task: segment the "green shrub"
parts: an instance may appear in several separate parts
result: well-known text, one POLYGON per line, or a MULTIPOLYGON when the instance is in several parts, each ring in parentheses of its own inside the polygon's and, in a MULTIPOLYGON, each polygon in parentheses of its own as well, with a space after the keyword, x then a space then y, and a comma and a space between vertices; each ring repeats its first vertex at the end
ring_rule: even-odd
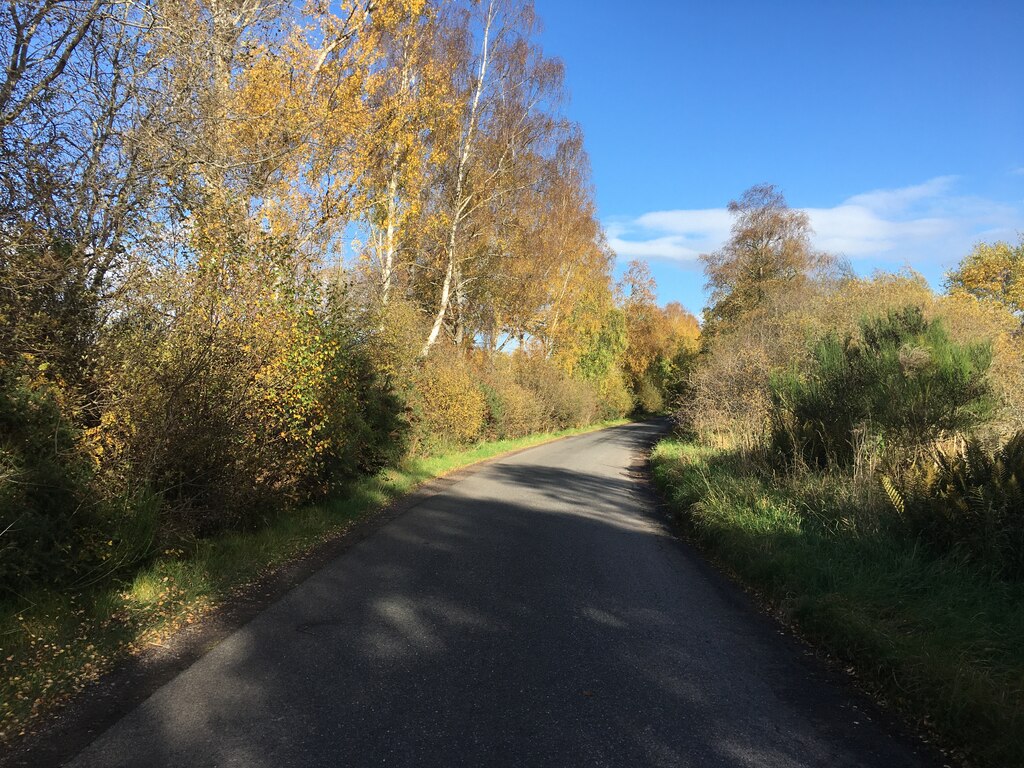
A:
POLYGON ((90 516, 85 508, 90 471, 79 451, 76 433, 54 386, 16 373, 7 365, 0 365, 0 594, 32 584, 54 583, 67 576, 74 564, 72 554, 79 528, 90 516))
POLYGON ((326 373, 326 387, 322 395, 325 400, 325 448, 320 470, 324 487, 337 487, 362 474, 372 474, 387 466, 396 464, 407 452, 409 443, 409 424, 405 417, 404 403, 394 390, 387 375, 377 369, 364 349, 342 330, 336 332, 340 346, 339 354, 334 356, 326 373))
POLYGON ((665 401, 662 390, 650 375, 644 377, 638 382, 636 390, 636 409, 641 414, 658 414, 665 410, 665 401))
POLYGON ((792 368, 771 378, 771 443, 788 464, 798 460, 817 468, 851 465, 862 444, 879 438, 897 455, 902 451, 911 459, 925 446, 941 436, 970 428, 982 421, 992 406, 986 374, 992 357, 989 345, 962 345, 951 341, 939 320, 927 321, 918 307, 908 307, 880 318, 862 321, 859 333, 840 338, 834 331, 814 345, 807 369, 792 368))

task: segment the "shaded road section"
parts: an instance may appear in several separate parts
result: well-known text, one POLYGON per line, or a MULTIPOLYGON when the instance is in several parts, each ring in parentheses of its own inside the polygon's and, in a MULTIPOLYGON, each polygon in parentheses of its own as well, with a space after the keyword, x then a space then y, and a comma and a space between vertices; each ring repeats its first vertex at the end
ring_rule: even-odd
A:
POLYGON ((635 467, 641 451, 654 440, 659 427, 641 423, 559 441, 494 462, 410 510, 352 548, 235 633, 117 723, 71 762, 72 766, 439 766, 926 766, 908 742, 887 735, 858 701, 751 608, 745 597, 711 571, 661 525, 635 467))

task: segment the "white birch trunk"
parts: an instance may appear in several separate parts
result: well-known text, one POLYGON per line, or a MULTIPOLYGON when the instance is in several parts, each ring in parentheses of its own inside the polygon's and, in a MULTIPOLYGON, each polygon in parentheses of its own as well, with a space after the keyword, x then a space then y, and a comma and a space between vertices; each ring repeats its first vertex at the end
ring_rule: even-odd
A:
POLYGON ((470 201, 462 199, 468 163, 471 155, 480 99, 483 89, 489 62, 490 31, 494 18, 494 2, 491 0, 486 14, 481 45, 481 57, 478 80, 472 101, 468 126, 460 155, 456 178, 455 203, 446 249, 447 265, 437 312, 426 341, 421 351, 421 357, 426 357, 437 339, 444 322, 450 304, 453 280, 455 276, 457 255, 457 238, 462 219, 470 201))

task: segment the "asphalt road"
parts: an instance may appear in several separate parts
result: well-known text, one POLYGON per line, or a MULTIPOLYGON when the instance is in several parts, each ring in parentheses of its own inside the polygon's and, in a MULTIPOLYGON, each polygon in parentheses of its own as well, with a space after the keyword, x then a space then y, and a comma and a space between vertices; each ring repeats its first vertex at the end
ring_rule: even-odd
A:
POLYGON ((643 484, 629 468, 659 428, 651 425, 632 425, 556 442, 492 463, 382 527, 236 632, 114 725, 69 764, 76 766, 417 766, 886 766, 925 766, 910 744, 887 734, 860 701, 753 608, 744 597, 662 527, 643 484))

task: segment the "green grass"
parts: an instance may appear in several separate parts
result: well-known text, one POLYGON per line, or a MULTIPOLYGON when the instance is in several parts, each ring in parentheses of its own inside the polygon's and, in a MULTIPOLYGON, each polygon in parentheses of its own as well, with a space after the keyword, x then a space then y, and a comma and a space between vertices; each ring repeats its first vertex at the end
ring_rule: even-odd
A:
POLYGON ((739 455, 669 439, 658 444, 651 457, 654 476, 687 535, 731 573, 762 596, 786 620, 794 623, 803 635, 852 668, 862 684, 903 717, 934 736, 952 755, 966 756, 975 764, 1004 767, 1024 765, 1024 585, 991 579, 956 560, 934 557, 886 523, 880 506, 865 502, 865 488, 857 489, 849 477, 811 475, 795 478, 768 477, 739 455))
POLYGON ((400 466, 354 483, 347 492, 323 504, 309 506, 274 517, 259 531, 229 533, 197 541, 188 549, 166 550, 130 577, 99 585, 83 592, 42 591, 22 597, 16 604, 0 607, 0 744, 17 737, 35 722, 130 653, 141 651, 191 622, 200 620, 210 609, 229 600, 232 593, 344 531, 427 480, 511 451, 560 438, 627 422, 622 420, 576 429, 487 443, 430 457, 410 459, 400 466))

